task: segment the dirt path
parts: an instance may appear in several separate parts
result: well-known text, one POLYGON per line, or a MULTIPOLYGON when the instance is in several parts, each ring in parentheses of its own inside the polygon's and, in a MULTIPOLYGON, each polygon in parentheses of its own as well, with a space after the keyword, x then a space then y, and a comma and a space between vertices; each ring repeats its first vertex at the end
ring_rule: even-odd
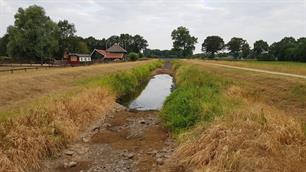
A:
POLYGON ((170 156, 174 149, 174 142, 170 138, 167 130, 161 127, 158 116, 158 112, 154 111, 138 112, 132 112, 122 108, 119 111, 112 114, 107 117, 106 121, 102 122, 91 129, 90 133, 87 133, 85 137, 78 142, 68 147, 68 149, 64 150, 60 158, 47 162, 44 169, 41 171, 54 172, 52 171, 61 172, 106 172, 157 171, 163 164, 166 158, 170 156))
POLYGON ((247 71, 258 72, 270 74, 284 76, 297 78, 306 79, 306 76, 304 75, 293 74, 281 72, 275 72, 266 70, 258 69, 251 68, 241 67, 234 66, 221 64, 211 63, 207 62, 207 64, 209 64, 217 66, 229 68, 236 69, 245 70, 247 71))

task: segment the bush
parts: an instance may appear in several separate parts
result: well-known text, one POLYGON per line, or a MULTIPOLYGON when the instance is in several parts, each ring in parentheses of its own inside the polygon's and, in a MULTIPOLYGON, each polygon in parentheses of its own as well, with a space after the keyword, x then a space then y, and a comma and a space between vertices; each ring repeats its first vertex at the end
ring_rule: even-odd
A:
POLYGON ((128 59, 131 61, 136 61, 139 57, 139 55, 137 53, 133 52, 132 52, 128 54, 128 59))

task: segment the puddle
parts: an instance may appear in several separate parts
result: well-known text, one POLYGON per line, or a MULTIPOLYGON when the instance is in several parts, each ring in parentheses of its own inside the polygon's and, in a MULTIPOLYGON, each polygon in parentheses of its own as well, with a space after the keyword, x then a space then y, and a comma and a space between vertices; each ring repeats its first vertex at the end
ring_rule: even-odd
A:
POLYGON ((139 110, 140 111, 155 110, 159 110, 162 108, 163 104, 167 97, 171 94, 172 88, 174 84, 173 81, 173 77, 167 74, 158 74, 160 75, 156 75, 150 80, 145 88, 138 97, 131 102, 128 107, 131 109, 139 110))

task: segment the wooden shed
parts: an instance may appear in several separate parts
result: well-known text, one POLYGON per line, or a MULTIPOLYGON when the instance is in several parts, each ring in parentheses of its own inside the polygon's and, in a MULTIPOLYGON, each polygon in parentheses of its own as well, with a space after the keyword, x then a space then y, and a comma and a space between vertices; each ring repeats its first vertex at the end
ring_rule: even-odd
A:
POLYGON ((72 65, 85 64, 91 63, 91 56, 88 54, 83 54, 73 53, 69 53, 64 56, 64 57, 68 62, 68 63, 72 65))

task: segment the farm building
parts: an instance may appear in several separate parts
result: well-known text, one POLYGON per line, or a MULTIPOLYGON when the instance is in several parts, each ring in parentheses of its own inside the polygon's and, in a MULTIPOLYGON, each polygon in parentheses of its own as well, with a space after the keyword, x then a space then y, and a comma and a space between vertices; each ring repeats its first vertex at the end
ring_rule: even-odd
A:
POLYGON ((127 51, 124 49, 119 45, 118 44, 114 44, 113 46, 105 50, 100 50, 96 49, 94 50, 93 51, 90 56, 91 56, 92 60, 97 62, 102 61, 108 61, 121 60, 125 60, 126 58, 127 51))
POLYGON ((66 54, 64 57, 68 62, 68 63, 72 65, 83 64, 91 63, 91 56, 88 54, 84 54, 72 53, 68 53, 70 54, 66 54))

